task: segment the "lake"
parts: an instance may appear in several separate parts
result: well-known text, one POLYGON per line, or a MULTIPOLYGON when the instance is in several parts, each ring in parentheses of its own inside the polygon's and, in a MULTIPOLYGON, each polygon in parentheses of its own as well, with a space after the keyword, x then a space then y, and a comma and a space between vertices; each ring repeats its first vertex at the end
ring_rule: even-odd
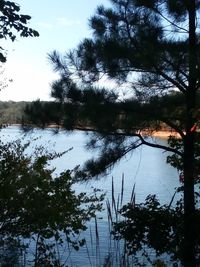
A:
MULTIPOLYGON (((101 189, 107 192, 106 198, 111 199, 112 177, 114 181, 115 193, 116 199, 121 191, 121 186, 122 176, 124 176, 124 204, 130 200, 133 187, 135 183, 136 202, 139 203, 145 200, 146 196, 150 194, 156 194, 162 204, 169 203, 174 193, 174 188, 179 186, 178 172, 170 166, 166 164, 166 156, 169 154, 158 149, 142 146, 121 160, 107 176, 97 181, 92 180, 86 184, 76 185, 74 189, 78 192, 90 190, 91 186, 101 189)), ((68 134, 64 131, 54 134, 52 129, 40 130, 35 130, 25 136, 23 134, 18 127, 11 126, 1 130, 0 134, 2 140, 7 141, 14 140, 19 138, 24 140, 37 139, 36 141, 33 141, 33 146, 41 144, 50 151, 62 152, 70 148, 74 148, 61 158, 57 159, 52 163, 56 168, 56 172, 58 173, 66 169, 73 169, 75 166, 83 164, 85 160, 93 156, 92 152, 85 149, 84 144, 88 137, 84 132, 76 131, 72 134, 68 134)), ((67 262, 70 266, 80 266, 84 267, 100 265, 108 253, 110 248, 108 243, 108 231, 107 214, 105 210, 101 215, 102 219, 98 221, 99 245, 98 258, 96 248, 91 246, 90 232, 94 233, 95 229, 94 221, 88 225, 88 230, 85 234, 88 242, 88 246, 83 248, 78 252, 69 252, 67 262)), ((166 141, 158 138, 154 141, 161 143, 165 143, 166 141)))

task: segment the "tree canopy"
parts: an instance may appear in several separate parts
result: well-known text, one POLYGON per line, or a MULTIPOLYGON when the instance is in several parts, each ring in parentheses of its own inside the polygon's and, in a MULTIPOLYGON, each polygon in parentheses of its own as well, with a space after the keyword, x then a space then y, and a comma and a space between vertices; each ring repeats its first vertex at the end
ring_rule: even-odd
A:
MULTIPOLYGON (((52 84, 52 95, 55 99, 58 107, 56 113, 60 124, 69 130, 77 128, 88 130, 93 130, 89 147, 100 151, 99 157, 86 163, 84 171, 79 173, 85 179, 99 174, 129 152, 142 145, 146 145, 159 148, 173 153, 173 157, 167 160, 183 172, 184 180, 183 188, 184 196, 184 241, 182 259, 185 267, 196 266, 196 259, 194 238, 196 230, 194 216, 195 218, 194 184, 198 181, 199 175, 198 161, 199 157, 198 141, 199 107, 200 62, 199 57, 199 17, 200 1, 196 0, 111 0, 111 7, 98 6, 95 14, 90 20, 90 26, 93 34, 91 38, 86 38, 73 50, 63 55, 55 51, 49 55, 55 71, 59 72, 61 78, 52 84), (150 141, 146 136, 147 130, 154 131, 165 125, 181 136, 178 140, 171 137, 167 145, 161 145, 150 141), (126 93, 125 97, 119 94, 119 89, 126 93), (106 79, 107 83, 102 87, 102 79, 106 79), (113 90, 109 89, 113 84, 113 90)), ((27 108, 27 113, 31 117, 34 106, 27 108)), ((34 113, 35 120, 39 117, 34 113)), ((43 108, 37 111, 39 115, 43 108)), ((36 120, 39 125, 40 120, 36 120)))
MULTIPOLYGON (((35 30, 27 26, 28 23, 31 18, 29 15, 20 14, 20 7, 17 3, 9 1, 1 0, 0 1, 0 39, 10 39, 14 42, 18 34, 22 37, 26 37, 30 36, 34 37, 39 36, 39 33, 35 30)), ((0 47, 0 62, 4 62, 6 61, 6 57, 5 53, 6 49, 2 47, 0 47)))

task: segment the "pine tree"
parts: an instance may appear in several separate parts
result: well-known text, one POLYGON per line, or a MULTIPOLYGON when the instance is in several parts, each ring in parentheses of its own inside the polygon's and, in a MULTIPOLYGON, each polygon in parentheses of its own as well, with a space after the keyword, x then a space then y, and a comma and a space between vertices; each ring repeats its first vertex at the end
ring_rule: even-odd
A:
MULTIPOLYGON (((53 52, 50 56, 54 69, 60 73, 60 79, 52 84, 52 95, 57 101, 59 108, 60 123, 68 129, 78 128, 93 131, 91 138, 90 147, 101 150, 101 154, 98 159, 87 162, 85 170, 85 178, 96 175, 112 165, 127 153, 142 145, 147 145, 175 153, 168 161, 183 171, 184 183, 184 229, 183 260, 184 266, 191 267, 196 266, 195 235, 197 228, 195 218, 196 212, 194 186, 199 176, 197 156, 198 133, 197 129, 199 115, 198 102, 198 93, 200 80, 199 33, 199 18, 200 0, 111 0, 112 7, 108 8, 102 6, 98 7, 96 13, 90 20, 90 26, 93 32, 93 36, 82 41, 79 46, 62 57, 58 52, 53 52), (178 141, 170 137, 168 146, 152 143, 144 136, 147 129, 153 131, 158 129, 164 125, 168 126, 181 137, 178 141), (102 80, 103 76, 109 81, 114 82, 114 91, 107 88, 100 89, 96 84, 102 80), (116 88, 123 88, 127 93, 126 97, 120 99, 116 88)), ((28 107, 27 112, 30 116, 32 107, 28 107)))

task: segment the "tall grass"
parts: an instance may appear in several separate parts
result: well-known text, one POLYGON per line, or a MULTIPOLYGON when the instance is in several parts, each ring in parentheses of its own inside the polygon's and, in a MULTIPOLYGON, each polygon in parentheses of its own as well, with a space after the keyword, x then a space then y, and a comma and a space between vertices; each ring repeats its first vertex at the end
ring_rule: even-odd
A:
MULTIPOLYGON (((144 267, 148 266, 161 267, 172 266, 170 260, 169 262, 167 258, 157 259, 155 251, 150 249, 149 247, 143 247, 143 251, 138 253, 137 255, 128 255, 126 248, 126 240, 118 240, 114 239, 112 233, 114 229, 114 223, 118 223, 123 219, 119 211, 121 210, 125 203, 123 198, 127 198, 124 185, 124 175, 122 175, 121 182, 121 186, 120 193, 115 193, 115 187, 114 180, 112 177, 111 191, 111 195, 110 199, 106 199, 105 203, 107 215, 107 226, 108 230, 107 239, 107 247, 108 247, 106 255, 102 252, 101 241, 101 233, 98 227, 98 221, 95 217, 95 232, 90 230, 90 239, 97 242, 92 244, 91 250, 95 250, 96 256, 96 260, 91 262, 91 267, 140 267, 140 266, 144 267)), ((128 203, 135 207, 136 203, 136 199, 135 184, 134 184, 130 195, 130 199, 128 203)), ((173 200, 175 196, 176 191, 169 205, 171 206, 173 200)), ((90 257, 91 251, 88 249, 88 257, 90 257)))
MULTIPOLYGON (((111 190, 111 197, 106 199, 105 203, 105 207, 107 215, 107 227, 106 244, 107 250, 105 254, 105 247, 102 247, 101 238, 102 234, 100 231, 98 225, 98 220, 95 216, 94 227, 94 231, 90 230, 90 247, 86 242, 87 251, 88 255, 87 255, 90 260, 91 267, 126 267, 133 266, 133 260, 131 256, 127 256, 126 249, 126 245, 125 241, 115 240, 112 235, 114 223, 120 222, 121 218, 119 211, 125 203, 124 202, 125 191, 124 182, 124 175, 122 175, 120 192, 118 193, 115 192, 115 187, 114 180, 112 177, 111 190), (95 252, 95 259, 94 258, 94 250, 95 252), (92 258, 94 259, 92 262, 91 259, 92 258)), ((134 184, 131 192, 129 204, 131 202, 134 207, 135 203, 135 184, 134 184)))

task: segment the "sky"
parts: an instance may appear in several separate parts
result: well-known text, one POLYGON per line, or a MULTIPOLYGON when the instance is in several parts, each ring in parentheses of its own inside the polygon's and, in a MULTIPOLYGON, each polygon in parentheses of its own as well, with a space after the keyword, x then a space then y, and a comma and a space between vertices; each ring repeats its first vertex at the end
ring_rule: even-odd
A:
POLYGON ((38 31, 41 36, 34 38, 30 37, 26 38, 22 38, 18 37, 16 41, 12 42, 8 40, 1 42, 1 46, 8 51, 7 61, 4 65, 5 70, 3 75, 8 79, 12 79, 12 82, 8 82, 8 86, 0 92, 0 101, 6 101, 12 100, 15 101, 32 101, 37 99, 46 100, 51 100, 50 95, 50 88, 51 82, 57 78, 48 59, 48 54, 54 50, 56 50, 62 53, 76 47, 80 41, 86 37, 92 36, 88 21, 91 16, 95 13, 97 6, 102 4, 108 7, 109 3, 109 0, 15 0, 21 7, 20 13, 29 15, 32 17, 28 26, 38 31))

